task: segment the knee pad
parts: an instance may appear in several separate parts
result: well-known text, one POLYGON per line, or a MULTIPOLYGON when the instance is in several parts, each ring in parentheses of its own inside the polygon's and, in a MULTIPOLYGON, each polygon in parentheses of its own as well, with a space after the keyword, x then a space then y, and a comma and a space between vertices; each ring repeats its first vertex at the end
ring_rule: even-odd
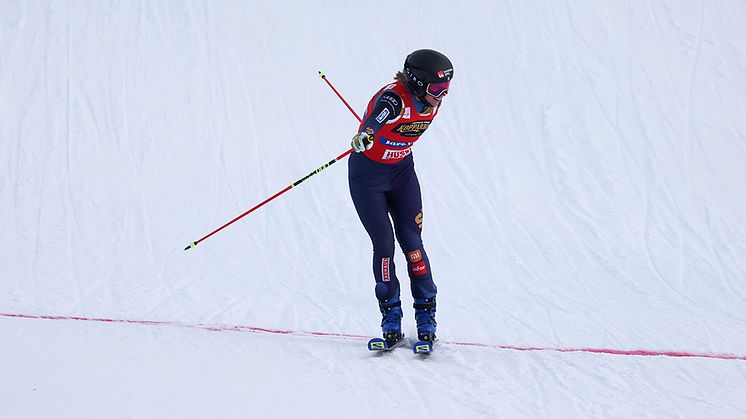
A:
POLYGON ((376 299, 377 298, 381 304, 394 304, 400 301, 399 298, 399 288, 398 283, 391 283, 377 282, 375 288, 376 299))
POLYGON ((415 299, 434 299, 437 294, 437 287, 431 279, 427 280, 419 280, 411 282, 411 288, 412 294, 415 299))

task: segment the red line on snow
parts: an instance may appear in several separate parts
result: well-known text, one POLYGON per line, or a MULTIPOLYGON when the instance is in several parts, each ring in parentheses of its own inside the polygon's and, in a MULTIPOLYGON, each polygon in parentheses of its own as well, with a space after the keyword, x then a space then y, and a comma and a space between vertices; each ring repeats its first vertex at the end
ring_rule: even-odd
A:
MULTIPOLYGON (((78 321, 112 323, 118 323, 153 326, 172 326, 218 332, 249 332, 282 335, 338 338, 345 339, 366 340, 373 337, 369 336, 351 334, 309 331, 279 330, 257 327, 234 325, 226 325, 195 323, 186 323, 167 321, 135 320, 68 316, 14 314, 0 313, 0 317, 28 319, 78 321)), ((467 342, 449 341, 442 341, 441 343, 448 345, 519 351, 542 351, 566 353, 576 352, 587 353, 630 356, 655 356, 701 358, 728 360, 739 360, 746 361, 746 356, 733 354, 711 353, 702 353, 683 351, 626 350, 598 348, 560 348, 538 347, 524 347, 467 342)))
POLYGON ((166 321, 116 319, 70 316, 35 315, 0 313, 0 317, 28 319, 55 320, 82 321, 91 322, 114 323, 119 323, 154 326, 172 326, 195 329, 219 332, 226 332, 230 331, 263 333, 283 335, 304 336, 330 337, 350 339, 369 339, 372 337, 366 336, 340 333, 312 332, 288 330, 279 330, 257 327, 234 325, 204 324, 202 323, 186 323, 166 321))

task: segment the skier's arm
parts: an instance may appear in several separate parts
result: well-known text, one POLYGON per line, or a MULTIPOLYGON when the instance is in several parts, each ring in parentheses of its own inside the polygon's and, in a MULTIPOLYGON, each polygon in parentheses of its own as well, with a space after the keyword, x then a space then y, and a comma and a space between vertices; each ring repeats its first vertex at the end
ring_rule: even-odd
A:
POLYGON ((353 137, 351 145, 354 151, 360 152, 371 149, 373 145, 373 138, 383 125, 390 120, 398 117, 402 109, 402 101, 398 94, 392 91, 384 91, 377 99, 371 113, 362 124, 363 129, 353 137))
POLYGON ((368 128, 372 129, 374 134, 378 132, 385 123, 398 117, 402 109, 402 101, 398 94, 392 91, 384 91, 376 101, 373 109, 362 125, 363 129, 362 131, 367 131, 368 128))

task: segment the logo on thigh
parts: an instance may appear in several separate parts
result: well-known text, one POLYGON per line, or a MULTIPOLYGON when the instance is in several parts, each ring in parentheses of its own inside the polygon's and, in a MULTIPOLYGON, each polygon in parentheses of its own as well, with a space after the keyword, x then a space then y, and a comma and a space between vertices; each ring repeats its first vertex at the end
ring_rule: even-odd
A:
POLYGON ((415 221, 419 228, 420 229, 422 230, 423 226, 423 213, 421 210, 415 217, 415 221))
POLYGON ((407 253, 407 257, 409 262, 411 263, 415 263, 420 262, 422 258, 422 254, 420 250, 418 249, 407 253))

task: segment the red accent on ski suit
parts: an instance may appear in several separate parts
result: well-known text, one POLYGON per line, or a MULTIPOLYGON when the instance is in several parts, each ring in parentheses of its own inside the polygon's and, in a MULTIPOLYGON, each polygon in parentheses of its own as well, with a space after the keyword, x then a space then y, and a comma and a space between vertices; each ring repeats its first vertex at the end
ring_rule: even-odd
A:
MULTIPOLYGON (((379 90, 368 103, 365 119, 370 118, 377 98, 386 90, 390 90, 396 93, 402 100, 402 110, 396 118, 390 118, 374 136, 374 144, 372 148, 364 152, 365 156, 372 160, 380 163, 391 164, 399 162, 411 153, 411 148, 426 129, 437 114, 438 107, 429 108, 433 110, 426 114, 421 114, 416 110, 409 92, 401 81, 396 81, 379 90)), ((359 128, 359 132, 366 131, 364 119, 359 128)))

